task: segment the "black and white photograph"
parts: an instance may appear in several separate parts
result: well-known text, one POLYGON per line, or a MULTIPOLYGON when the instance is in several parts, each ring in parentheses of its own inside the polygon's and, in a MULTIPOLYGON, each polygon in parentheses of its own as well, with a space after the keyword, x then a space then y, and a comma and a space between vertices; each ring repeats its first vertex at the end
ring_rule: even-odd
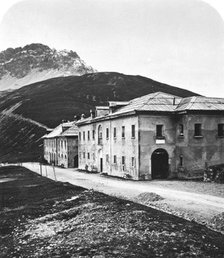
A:
POLYGON ((114 258, 149 258, 160 257, 169 258, 224 257, 224 0, 1 0, 0 5, 0 258, 114 258))

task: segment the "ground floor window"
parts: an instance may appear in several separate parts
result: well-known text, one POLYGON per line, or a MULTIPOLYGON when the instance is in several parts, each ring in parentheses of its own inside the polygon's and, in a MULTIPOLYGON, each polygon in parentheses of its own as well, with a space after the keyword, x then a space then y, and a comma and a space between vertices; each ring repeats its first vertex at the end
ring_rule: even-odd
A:
POLYGON ((135 165, 135 158, 133 156, 131 160, 132 167, 136 166, 135 165))
POLYGON ((223 137, 224 135, 224 124, 218 124, 218 135, 219 137, 223 137))
POLYGON ((180 155, 180 161, 179 159, 180 165, 180 167, 183 167, 183 155, 180 155))

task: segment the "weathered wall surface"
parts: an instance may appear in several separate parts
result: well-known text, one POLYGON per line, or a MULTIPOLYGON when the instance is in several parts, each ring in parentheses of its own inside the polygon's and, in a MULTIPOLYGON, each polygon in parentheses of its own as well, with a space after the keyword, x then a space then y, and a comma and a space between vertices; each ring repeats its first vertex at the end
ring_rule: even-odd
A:
POLYGON ((78 156, 78 137, 69 137, 68 139, 67 137, 68 151, 68 167, 74 167, 74 159, 77 154, 78 156))
POLYGON ((190 114, 182 117, 179 121, 183 123, 184 127, 184 137, 179 137, 178 133, 176 136, 176 158, 176 165, 179 178, 180 177, 194 176, 195 175, 202 174, 205 168, 206 164, 209 165, 224 163, 224 137, 218 137, 218 123, 224 123, 224 116, 220 115, 208 115, 204 114, 198 115, 194 114, 190 114), (194 132, 194 123, 202 123, 202 137, 195 137, 194 132), (180 166, 179 158, 182 154, 183 158, 183 167, 180 166))
POLYGON ((112 120, 99 122, 87 125, 80 126, 81 139, 79 142, 79 168, 82 169, 95 170, 100 172, 100 159, 102 159, 103 165, 103 172, 109 175, 117 176, 122 177, 130 177, 134 179, 138 179, 138 121, 137 117, 126 117, 112 120), (100 145, 98 142, 98 136, 99 126, 102 126, 102 142, 100 145), (135 124, 135 137, 132 138, 131 131, 131 126, 135 124), (126 137, 122 138, 122 126, 125 126, 125 136, 126 137), (125 158, 125 165, 122 165, 122 156, 126 157, 125 158), (95 132, 95 139, 92 138, 92 133, 93 129, 95 132), (107 139, 106 134, 107 127, 109 131, 109 136, 107 139), (114 137, 114 128, 116 128, 116 137, 114 137), (85 140, 83 140, 83 132, 85 132, 85 140), (90 139, 88 139, 88 130, 90 133, 90 139), (116 156, 116 164, 114 161, 114 156, 116 156))
POLYGON ((57 142, 56 138, 50 138, 48 139, 44 139, 44 155, 45 161, 46 159, 49 164, 53 163, 56 164, 57 164, 57 142))
POLYGON ((73 167, 74 167, 74 158, 77 154, 78 156, 78 141, 77 137, 59 137, 58 140, 58 166, 62 166, 66 168, 73 167))
POLYGON ((139 126, 140 132, 139 130, 140 138, 140 177, 147 179, 151 179, 151 157, 153 152, 158 149, 164 149, 168 153, 169 159, 169 177, 174 176, 176 168, 175 151, 175 143, 176 127, 175 120, 171 116, 153 115, 139 115, 139 126), (163 130, 164 140, 156 140, 156 125, 160 124, 164 125, 163 126, 163 130))
POLYGON ((152 173, 151 160, 153 152, 159 149, 165 150, 168 154, 169 171, 168 178, 177 177, 189 177, 201 175, 205 168, 205 164, 210 165, 224 163, 224 138, 218 136, 218 124, 224 123, 224 116, 220 115, 197 114, 169 115, 160 115, 142 114, 137 116, 118 118, 111 120, 80 126, 81 138, 79 142, 79 168, 83 169, 94 170, 100 172, 101 168, 100 158, 102 161, 102 171, 109 175, 132 178, 136 180, 142 179, 150 181, 152 173), (195 137, 194 126, 196 122, 202 124, 202 137, 195 137), (156 125, 163 125, 163 139, 156 139, 156 125), (102 126, 102 143, 98 144, 98 132, 99 126, 102 126), (135 125, 135 137, 131 138, 131 125, 135 125), (125 126, 125 137, 122 139, 122 126, 125 126), (183 134, 180 134, 180 124, 183 124, 183 134), (109 131, 109 138, 106 137, 106 127, 109 131), (95 139, 92 138, 92 131, 95 130, 95 139), (122 156, 125 157, 125 165, 122 164, 122 156), (114 138, 114 127, 116 127, 116 138, 114 138), (85 141, 83 141, 83 133, 85 130, 85 141), (116 164, 114 161, 114 155, 116 155, 116 164), (88 130, 90 135, 90 139, 88 139, 88 130))

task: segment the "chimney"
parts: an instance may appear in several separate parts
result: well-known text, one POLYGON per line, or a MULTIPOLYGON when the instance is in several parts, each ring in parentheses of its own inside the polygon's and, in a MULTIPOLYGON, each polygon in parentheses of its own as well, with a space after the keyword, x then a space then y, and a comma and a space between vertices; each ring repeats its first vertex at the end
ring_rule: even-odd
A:
POLYGON ((74 118, 75 123, 78 119, 76 115, 75 114, 74 118))
POLYGON ((92 109, 90 109, 90 116, 92 120, 94 117, 94 113, 92 109))
POLYGON ((81 116, 81 120, 82 120, 86 117, 85 116, 83 113, 81 116))
POLYGON ((173 99, 173 105, 175 105, 175 96, 173 99))

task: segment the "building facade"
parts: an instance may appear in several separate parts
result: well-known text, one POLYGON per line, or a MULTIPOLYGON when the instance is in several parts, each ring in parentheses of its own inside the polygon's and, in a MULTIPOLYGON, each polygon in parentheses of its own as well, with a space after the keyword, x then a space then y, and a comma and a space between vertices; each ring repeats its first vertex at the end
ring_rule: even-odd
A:
POLYGON ((77 122, 79 129, 79 168, 91 171, 96 171, 110 175, 138 180, 145 180, 176 177, 183 178, 200 176, 203 172, 206 166, 217 164, 224 163, 224 99, 200 97, 183 98, 160 92, 134 99, 128 102, 109 102, 109 107, 97 107, 95 118, 92 114, 89 118, 82 119, 77 122))
POLYGON ((57 127, 50 133, 49 134, 44 136, 44 157, 46 161, 50 164, 51 164, 67 168, 72 167, 78 167, 78 129, 74 121, 72 122, 62 123, 57 127))

